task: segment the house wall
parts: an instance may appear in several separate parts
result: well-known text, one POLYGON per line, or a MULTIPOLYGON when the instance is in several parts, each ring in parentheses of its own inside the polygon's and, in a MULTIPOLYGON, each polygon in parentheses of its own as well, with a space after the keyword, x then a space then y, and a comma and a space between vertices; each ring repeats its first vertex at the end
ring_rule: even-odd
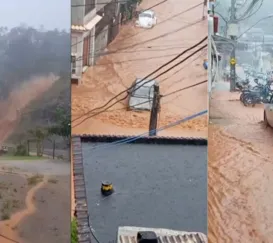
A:
MULTIPOLYGON (((85 11, 84 7, 72 7, 71 10, 71 24, 74 25, 83 25, 84 15, 84 11, 85 11)), ((85 0, 71 0, 71 5, 83 5, 85 4, 85 0)))
POLYGON ((97 3, 96 10, 99 11, 103 8, 106 6, 104 5, 107 5, 108 2, 109 3, 113 0, 97 0, 97 3), (105 3, 106 3, 107 4, 103 4, 105 3))
POLYGON ((95 63, 96 61, 99 57, 100 53, 104 51, 104 50, 107 46, 108 40, 108 26, 109 25, 105 26, 103 30, 95 37, 95 63))
POLYGON ((78 32, 71 31, 71 45, 72 45, 71 49, 71 53, 76 53, 76 58, 81 60, 77 60, 76 63, 76 71, 75 76, 80 77, 81 77, 82 71, 82 60, 83 46, 83 34, 78 32), (75 44, 77 45, 74 45, 75 44))

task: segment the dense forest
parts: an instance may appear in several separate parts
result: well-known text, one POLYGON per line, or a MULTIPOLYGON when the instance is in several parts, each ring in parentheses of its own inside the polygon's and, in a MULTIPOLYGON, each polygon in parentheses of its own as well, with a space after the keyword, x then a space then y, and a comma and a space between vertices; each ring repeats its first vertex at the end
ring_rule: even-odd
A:
POLYGON ((59 78, 47 92, 37 99, 32 102, 22 111, 21 121, 17 128, 17 133, 32 128, 45 126, 45 121, 49 124, 56 126, 57 123, 67 123, 70 118, 70 35, 67 31, 54 30, 36 29, 23 25, 10 29, 4 27, 0 27, 0 103, 8 99, 11 92, 27 81, 34 77, 45 76, 52 74, 59 78))
POLYGON ((50 73, 53 73, 59 76, 68 76, 70 68, 70 36, 68 32, 55 30, 51 31, 46 31, 42 29, 38 30, 30 27, 22 26, 10 29, 4 27, 0 27, 0 87, 1 87, 0 94, 1 99, 6 99, 9 93, 18 83, 28 79, 32 76, 37 75, 46 75, 50 73))

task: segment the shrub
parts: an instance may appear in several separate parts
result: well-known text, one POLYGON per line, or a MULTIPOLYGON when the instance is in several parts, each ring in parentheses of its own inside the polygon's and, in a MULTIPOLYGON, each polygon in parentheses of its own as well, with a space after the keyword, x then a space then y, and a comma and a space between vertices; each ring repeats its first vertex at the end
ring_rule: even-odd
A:
POLYGON ((16 148, 16 151, 14 155, 17 156, 27 156, 27 151, 26 146, 22 145, 18 145, 16 148))
POLYGON ((75 218, 74 217, 71 223, 71 243, 78 243, 78 234, 77 227, 77 223, 75 218))

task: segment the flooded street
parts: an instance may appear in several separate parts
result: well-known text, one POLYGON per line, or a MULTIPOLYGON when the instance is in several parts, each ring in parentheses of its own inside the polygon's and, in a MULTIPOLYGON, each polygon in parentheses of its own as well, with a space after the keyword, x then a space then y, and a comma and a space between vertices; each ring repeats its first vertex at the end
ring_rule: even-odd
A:
MULTIPOLYGON (((83 76, 83 84, 76 86, 72 85, 72 113, 73 119, 77 118, 90 110, 103 105, 115 95, 131 86, 136 78, 142 78, 168 61, 187 48, 197 43, 207 35, 207 20, 202 20, 203 12, 203 4, 198 0, 184 0, 182 5, 180 0, 170 0, 153 8, 159 21, 153 29, 143 29, 135 27, 133 22, 122 26, 119 35, 108 48, 111 54, 102 56, 95 67, 90 67, 83 76)), ((150 112, 139 112, 127 111, 128 100, 126 99, 108 110, 87 120, 85 116, 72 123, 73 134, 114 134, 135 135, 148 130, 150 112)), ((162 99, 158 127, 168 124, 184 117, 201 111, 207 108, 207 87, 205 83, 196 87, 174 94, 162 99)), ((202 65, 206 55, 206 48, 183 63, 157 79, 160 85, 160 94, 165 94, 208 79, 207 74, 202 65)), ((203 116, 182 124, 173 129, 168 130, 159 135, 180 136, 188 136, 207 137, 207 117, 203 116)), ((146 9, 160 2, 159 0, 146 0, 140 5, 141 9, 146 9)), ((172 63, 169 67, 178 62, 194 51, 190 51, 172 63)), ((162 69, 152 77, 166 69, 162 69)))
POLYGON ((209 186, 208 194, 209 202, 208 206, 209 230, 209 241, 214 243, 227 242, 262 242, 267 243, 272 242, 273 234, 272 222, 273 214, 273 207, 272 203, 273 197, 273 180, 272 176, 273 172, 273 165, 272 161, 273 153, 273 131, 269 128, 265 128, 263 124, 263 107, 259 105, 255 107, 244 107, 240 102, 238 93, 231 94, 227 91, 216 91, 213 96, 210 105, 209 148, 209 172, 208 176, 209 186))

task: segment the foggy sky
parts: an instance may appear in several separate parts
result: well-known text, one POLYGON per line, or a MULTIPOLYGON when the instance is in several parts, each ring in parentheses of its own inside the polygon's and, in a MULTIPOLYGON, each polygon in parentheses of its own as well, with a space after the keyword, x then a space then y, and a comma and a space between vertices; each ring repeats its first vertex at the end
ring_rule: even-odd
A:
POLYGON ((59 29, 64 29, 69 30, 70 28, 71 17, 70 14, 71 1, 69 0, 12 0, 1 1, 0 12, 0 26, 5 26, 9 28, 15 27, 21 24, 25 24, 32 27, 39 28, 42 24, 46 30, 59 29))
MULTIPOLYGON (((261 7, 257 13, 250 18, 244 21, 246 23, 244 24, 256 22, 260 19, 266 16, 273 14, 272 1, 273 0, 263 0, 263 3, 261 7)), ((218 11, 225 16, 227 16, 227 10, 230 6, 231 4, 231 0, 217 0, 216 3, 218 5, 217 10, 218 11)), ((247 0, 245 4, 249 4, 251 1, 252 0, 247 0)), ((266 21, 271 21, 273 25, 273 18, 266 21)), ((258 3, 255 8, 256 10, 259 5, 259 3, 258 3)), ((238 12, 238 15, 240 15, 240 12, 238 12)))

